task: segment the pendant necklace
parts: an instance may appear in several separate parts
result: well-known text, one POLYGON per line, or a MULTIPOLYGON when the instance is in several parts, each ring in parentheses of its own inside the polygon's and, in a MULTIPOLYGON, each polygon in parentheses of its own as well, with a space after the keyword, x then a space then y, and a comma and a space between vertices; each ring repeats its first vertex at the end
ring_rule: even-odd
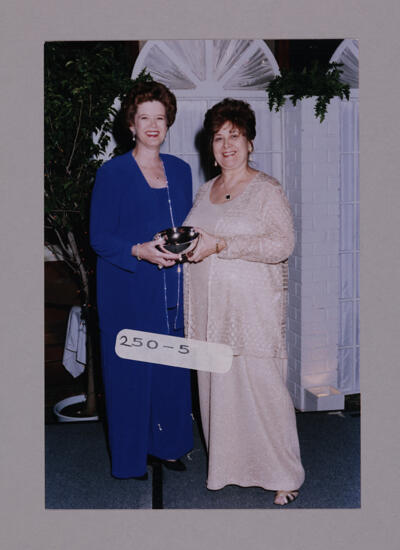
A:
POLYGON ((225 198, 226 200, 230 200, 231 198, 231 193, 228 193, 226 188, 225 183, 223 180, 222 183, 224 189, 226 193, 225 194, 225 198))
MULTIPOLYGON (((148 174, 147 178, 145 175, 145 171, 148 169, 151 170, 150 167, 139 163, 135 156, 135 159, 143 175, 147 181, 150 186, 156 189, 163 188, 158 186, 160 182, 161 180, 162 182, 162 177, 158 175, 154 175, 148 174), (157 185, 154 187, 149 183, 153 182, 157 185)), ((169 184, 166 180, 165 170, 162 161, 161 162, 161 166, 164 172, 164 183, 165 181, 167 186, 169 184)))
POLYGON ((232 198, 232 192, 234 188, 235 188, 243 182, 246 180, 244 178, 241 180, 236 181, 232 187, 232 188, 231 192, 228 192, 226 187, 225 184, 224 180, 220 180, 222 181, 222 185, 225 192, 224 198, 228 201, 232 198))

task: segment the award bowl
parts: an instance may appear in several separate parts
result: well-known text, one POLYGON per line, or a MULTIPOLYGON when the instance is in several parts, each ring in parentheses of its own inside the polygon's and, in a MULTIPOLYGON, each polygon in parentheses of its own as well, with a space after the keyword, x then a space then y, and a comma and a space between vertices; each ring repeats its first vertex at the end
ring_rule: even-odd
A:
POLYGON ((176 254, 180 254, 188 249, 194 242, 197 238, 199 234, 193 227, 187 226, 182 226, 165 229, 159 232, 152 239, 164 238, 163 248, 168 251, 176 254))

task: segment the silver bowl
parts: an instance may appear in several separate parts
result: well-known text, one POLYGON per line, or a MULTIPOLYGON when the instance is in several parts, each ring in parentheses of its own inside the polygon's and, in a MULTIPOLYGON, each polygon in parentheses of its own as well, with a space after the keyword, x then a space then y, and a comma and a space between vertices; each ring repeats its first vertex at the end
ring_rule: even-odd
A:
POLYGON ((199 234, 193 227, 187 226, 179 226, 181 227, 176 227, 165 229, 157 233, 153 238, 155 240, 159 238, 164 238, 163 248, 171 252, 176 254, 180 254, 187 250, 190 246, 197 238, 199 234))

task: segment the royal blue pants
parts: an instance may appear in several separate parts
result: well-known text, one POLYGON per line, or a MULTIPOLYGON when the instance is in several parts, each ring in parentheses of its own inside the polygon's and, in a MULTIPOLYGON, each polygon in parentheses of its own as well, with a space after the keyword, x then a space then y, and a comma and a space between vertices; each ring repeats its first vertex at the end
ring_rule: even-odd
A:
MULTIPOLYGON (((109 444, 111 453, 112 475, 118 478, 126 478, 143 475, 146 471, 147 454, 151 454, 164 459, 177 459, 193 448, 193 423, 191 411, 190 373, 188 369, 121 359, 115 354, 115 342, 116 334, 101 331, 101 339, 103 380, 105 391, 109 444)), ((183 336, 183 329, 174 333, 174 336, 183 336)))

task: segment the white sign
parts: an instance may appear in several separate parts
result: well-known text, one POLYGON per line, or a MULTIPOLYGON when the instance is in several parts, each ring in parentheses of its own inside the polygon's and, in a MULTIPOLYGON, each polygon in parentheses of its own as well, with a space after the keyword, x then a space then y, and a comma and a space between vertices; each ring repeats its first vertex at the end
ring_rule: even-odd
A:
POLYGON ((225 344, 211 343, 203 341, 128 329, 123 329, 118 334, 116 338, 115 351, 118 356, 125 359, 154 363, 216 373, 225 373, 231 369, 233 353, 231 347, 225 344))

